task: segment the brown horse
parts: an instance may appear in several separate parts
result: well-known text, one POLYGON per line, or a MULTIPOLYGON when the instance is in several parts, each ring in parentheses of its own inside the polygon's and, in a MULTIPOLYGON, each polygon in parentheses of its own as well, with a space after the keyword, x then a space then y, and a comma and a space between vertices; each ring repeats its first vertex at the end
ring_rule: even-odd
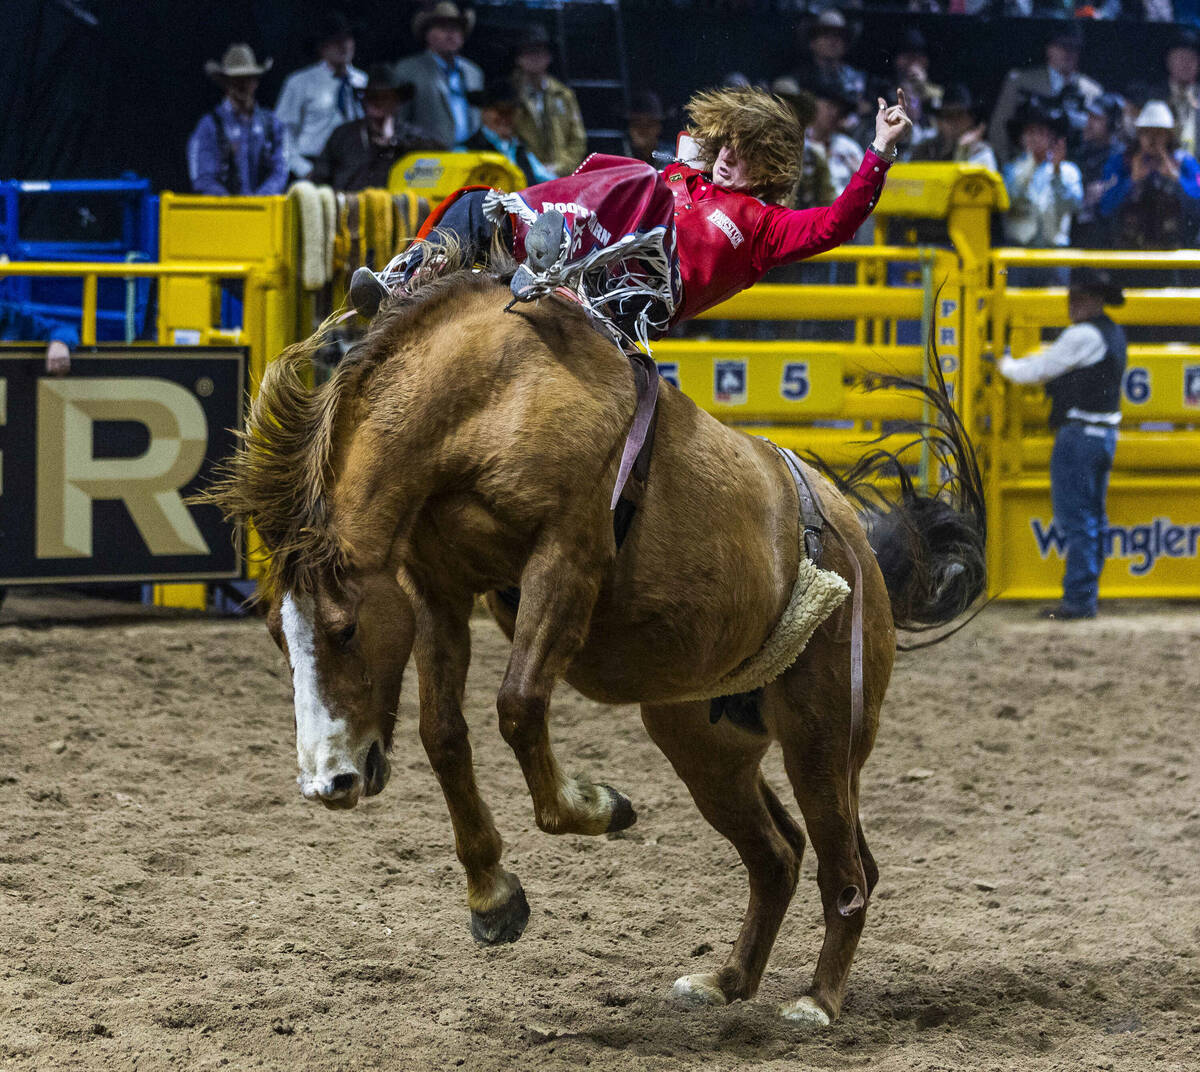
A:
POLYGON ((674 992, 691 1001, 721 1003, 754 996, 798 878, 806 833, 765 782, 759 764, 772 740, 781 745, 788 776, 818 859, 826 932, 811 991, 780 1010, 793 1019, 828 1024, 838 1013, 877 871, 858 819, 859 772, 872 747, 896 646, 894 626, 949 621, 982 592, 983 519, 977 468, 941 386, 929 396, 951 421, 950 436, 924 431, 960 473, 941 499, 922 498, 902 476, 903 502, 886 514, 853 505, 830 480, 805 467, 830 524, 820 565, 853 583, 853 556, 861 563, 863 719, 852 739, 851 599, 826 618, 788 669, 724 710, 698 700, 760 650, 787 608, 805 558, 798 520, 799 489, 771 444, 727 429, 666 384, 660 398, 651 468, 627 538, 618 551, 608 502, 636 396, 630 362, 576 308, 555 298, 505 314, 509 293, 496 276, 459 269, 390 300, 329 383, 311 391, 303 382, 316 339, 292 348, 267 370, 241 446, 209 497, 231 516, 254 523, 269 552, 270 631, 292 663, 301 792, 332 807, 347 807, 384 787, 403 666, 413 652, 419 677, 420 735, 449 807, 475 938, 488 943, 518 939, 530 912, 519 880, 502 866, 500 837, 475 781, 462 701, 470 653, 469 621, 476 594, 519 588, 518 610, 492 595, 488 604, 513 646, 498 698, 499 728, 522 766, 539 828, 549 833, 601 834, 631 825, 635 812, 621 793, 563 773, 548 734, 548 701, 560 678, 601 703, 640 703, 644 725, 685 783, 704 817, 735 846, 749 873, 750 903, 733 950, 718 972, 680 978, 674 992), (874 540, 887 568, 882 573, 857 511, 873 516, 874 540))

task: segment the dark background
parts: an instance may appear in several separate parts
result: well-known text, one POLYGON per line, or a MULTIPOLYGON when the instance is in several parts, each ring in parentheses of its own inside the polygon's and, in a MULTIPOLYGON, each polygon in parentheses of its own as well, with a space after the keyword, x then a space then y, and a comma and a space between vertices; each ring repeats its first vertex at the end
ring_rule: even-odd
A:
MULTIPOLYGON (((157 189, 187 189, 184 144, 199 116, 219 101, 219 90, 202 70, 206 59, 217 59, 230 42, 244 40, 276 63, 261 83, 260 102, 273 106, 284 75, 312 60, 308 35, 330 3, 307 0, 219 0, 149 3, 124 0, 4 0, 5 45, 0 56, 0 178, 42 179, 114 177, 127 170, 149 177, 157 189)), ((734 69, 757 81, 785 73, 795 62, 798 17, 766 13, 733 15, 706 7, 669 4, 660 0, 627 0, 623 5, 625 39, 632 87, 658 90, 667 104, 681 104, 693 89, 716 82, 734 69)), ((1002 20, 875 11, 859 15, 863 27, 848 59, 871 72, 886 74, 894 45, 907 25, 918 25, 929 39, 933 82, 967 81, 990 107, 1006 69, 1041 63, 1045 38, 1055 23, 1042 20, 1002 20)), ((1117 91, 1132 81, 1157 82, 1162 78, 1162 50, 1175 28, 1165 24, 1087 22, 1083 70, 1117 91)), ((361 24, 356 65, 394 60, 416 49, 408 27, 416 4, 387 0, 347 0, 339 5, 361 24)), ((524 21, 538 18, 553 29, 552 14, 519 4, 479 7, 479 23, 463 52, 492 73, 507 70, 513 38, 524 21)), ((582 44, 568 57, 575 77, 615 72, 615 41, 606 27, 581 27, 582 44)), ((584 115, 590 126, 617 125, 616 105, 605 104, 584 115)))

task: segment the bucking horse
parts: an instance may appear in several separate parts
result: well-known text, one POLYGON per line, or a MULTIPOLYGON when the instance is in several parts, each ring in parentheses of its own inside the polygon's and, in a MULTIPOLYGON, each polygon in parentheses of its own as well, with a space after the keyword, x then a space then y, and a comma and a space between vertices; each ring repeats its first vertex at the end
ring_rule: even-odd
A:
POLYGON ((672 386, 661 383, 647 464, 630 478, 615 527, 611 497, 638 400, 636 368, 575 304, 553 297, 511 309, 503 272, 452 264, 389 299, 326 383, 311 389, 307 373, 321 334, 289 348, 267 368, 240 443, 207 496, 231 518, 254 525, 269 555, 264 585, 270 632, 291 663, 301 793, 332 808, 348 808, 386 786, 403 670, 411 654, 419 677, 419 735, 448 805, 475 940, 493 944, 519 939, 530 912, 520 881, 503 866, 501 838, 475 779, 463 705, 473 607, 480 594, 513 646, 497 699, 499 730, 521 765, 541 831, 599 836, 632 825, 636 813, 623 793, 565 773, 552 749, 548 723, 551 694, 560 679, 602 704, 638 704, 647 733, 668 758, 706 820, 734 845, 749 874, 749 903, 736 942, 719 970, 680 977, 673 990, 682 1000, 716 1005, 754 997, 798 879, 807 830, 816 854, 826 933, 811 988, 779 1010, 790 1019, 824 1025, 837 1017, 878 870, 859 822, 859 773, 873 746, 896 649, 896 629, 948 624, 984 591, 984 515, 979 470, 934 359, 925 396, 937 418, 916 429, 948 479, 933 493, 916 486, 898 460, 873 449, 851 473, 838 476, 720 423, 672 386), (771 742, 779 742, 803 827, 765 781, 759 765, 771 742), (872 480, 887 471, 890 498, 871 493, 872 480))

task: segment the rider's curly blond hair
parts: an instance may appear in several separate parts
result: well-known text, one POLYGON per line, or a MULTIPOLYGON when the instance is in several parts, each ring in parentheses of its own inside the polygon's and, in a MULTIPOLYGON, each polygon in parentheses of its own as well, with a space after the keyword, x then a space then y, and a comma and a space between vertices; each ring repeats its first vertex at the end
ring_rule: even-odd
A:
POLYGON ((761 90, 749 87, 727 87, 702 91, 693 95, 686 106, 690 134, 698 142, 702 159, 711 168, 722 147, 727 146, 747 166, 752 194, 768 202, 789 203, 801 176, 804 134, 794 110, 780 98, 761 90))

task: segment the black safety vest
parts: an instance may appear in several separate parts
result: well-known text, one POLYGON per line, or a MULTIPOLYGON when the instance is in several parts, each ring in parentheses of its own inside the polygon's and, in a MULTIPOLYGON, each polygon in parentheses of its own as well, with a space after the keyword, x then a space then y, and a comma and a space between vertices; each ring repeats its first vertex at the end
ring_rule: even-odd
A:
POLYGON ((1068 413, 1072 408, 1094 413, 1111 413, 1120 411, 1121 384, 1126 362, 1126 340, 1123 330, 1106 315, 1102 314, 1083 322, 1091 324, 1098 329, 1104 340, 1106 348, 1105 354, 1099 362, 1080 368, 1073 369, 1047 382, 1045 389, 1051 400, 1050 428, 1056 429, 1066 423, 1068 413))

